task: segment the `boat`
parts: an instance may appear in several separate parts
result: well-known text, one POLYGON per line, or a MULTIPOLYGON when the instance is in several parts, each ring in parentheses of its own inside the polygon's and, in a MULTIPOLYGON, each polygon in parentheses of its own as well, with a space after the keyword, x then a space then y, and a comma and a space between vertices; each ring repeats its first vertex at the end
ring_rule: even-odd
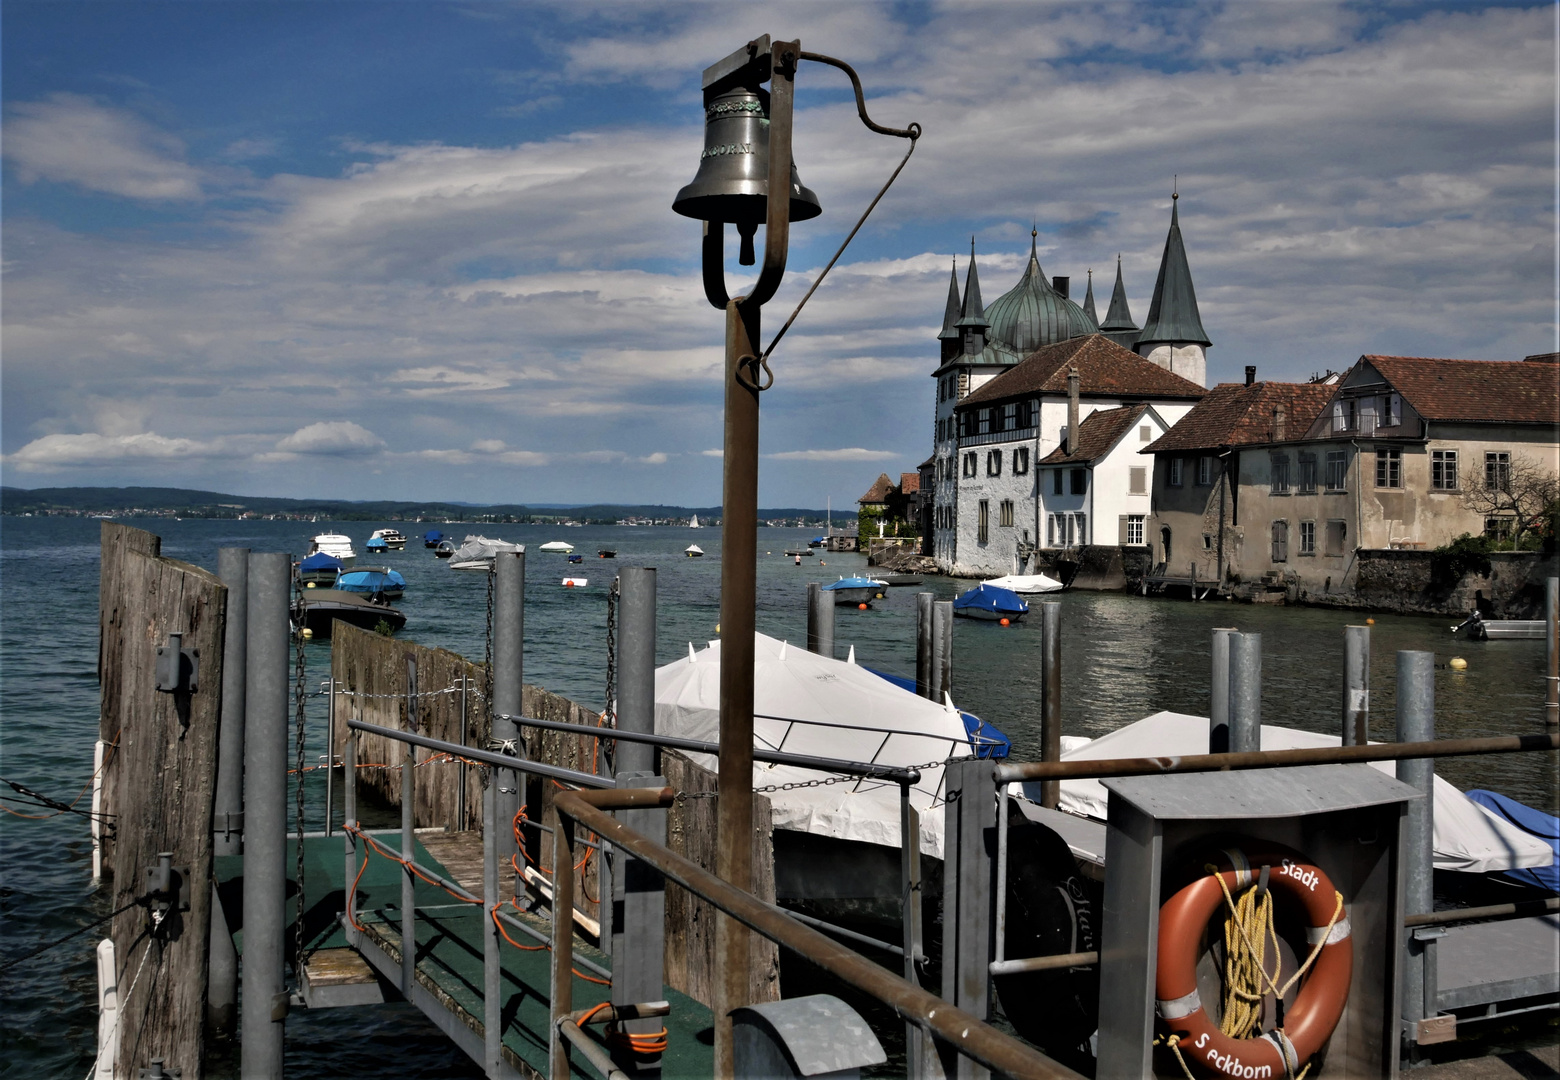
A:
POLYGON ((406 620, 405 614, 388 604, 357 593, 333 589, 318 589, 301 593, 292 606, 292 622, 295 629, 309 631, 314 638, 331 638, 334 621, 342 621, 366 630, 394 633, 404 627, 406 620))
POLYGON ((393 569, 382 567, 356 567, 338 574, 335 584, 337 590, 377 597, 387 600, 397 600, 403 596, 406 586, 404 577, 393 569))
POLYGON ((852 605, 869 603, 875 599, 881 599, 886 595, 887 583, 879 579, 857 576, 842 577, 836 582, 823 585, 821 589, 831 594, 836 604, 843 605, 852 605))
POLYGON ((524 545, 514 544, 473 534, 468 534, 459 549, 455 550, 450 558, 449 566, 453 570, 491 572, 497 553, 524 552, 524 545))
POLYGON ((562 553, 567 554, 573 551, 573 545, 560 541, 552 541, 542 544, 539 548, 540 551, 546 553, 562 553))
POLYGON ((1544 620, 1498 620, 1486 619, 1477 611, 1473 611, 1465 621, 1452 629, 1453 636, 1471 640, 1546 639, 1546 628, 1544 620))
POLYGON ((879 578, 891 587, 913 586, 922 584, 924 580, 922 576, 910 574, 882 574, 879 578))
POLYGON ((370 538, 365 545, 365 552, 372 554, 384 554, 391 550, 390 546, 386 540, 376 535, 370 538))
POLYGON ((325 533, 314 536, 308 554, 324 553, 339 559, 346 568, 355 564, 356 555, 349 537, 338 533, 325 533))
POLYGON ((1018 622, 1028 613, 1028 604, 1012 591, 983 583, 962 594, 953 601, 953 615, 990 621, 1018 622))
POLYGON ((444 534, 438 530, 430 530, 424 533, 423 539, 425 548, 437 548, 440 542, 445 539, 444 534))
POLYGON ((1548 866, 1511 869, 1502 872, 1503 876, 1519 883, 1542 889, 1550 893, 1560 893, 1560 819, 1492 791, 1474 788, 1464 794, 1487 813, 1518 828, 1548 845, 1555 852, 1555 862, 1548 866))
POLYGON ((342 561, 334 556, 321 552, 316 552, 303 559, 298 565, 298 579, 306 587, 333 586, 338 576, 344 568, 342 561))
POLYGON ((988 580, 984 584, 990 586, 1001 588, 1020 595, 1033 595, 1061 591, 1065 587, 1062 582, 1043 574, 1033 575, 1010 575, 988 580))
POLYGON ((375 539, 382 540, 390 550, 403 550, 407 542, 407 537, 395 528, 386 528, 374 531, 371 535, 369 543, 371 544, 375 539))
POLYGON ((588 579, 584 577, 569 576, 562 579, 562 585, 567 588, 583 588, 588 586, 588 579))
POLYGON ((800 549, 784 549, 784 555, 788 557, 811 557, 815 554, 811 548, 802 548, 800 549))
POLYGON ((702 527, 699 522, 696 514, 692 516, 688 528, 700 528, 702 527))
POLYGON ((454 543, 449 540, 445 539, 439 541, 435 547, 434 551, 437 558, 444 559, 452 558, 456 550, 454 543))
POLYGON ((571 554, 567 556, 567 561, 572 564, 582 563, 584 556, 579 554, 571 554))
POLYGON ((598 558, 608 559, 616 557, 617 553, 616 549, 598 549, 597 554, 598 558))
POLYGON ((825 536, 816 536, 808 542, 808 546, 811 548, 823 547, 826 541, 825 536))
POLYGON ((705 553, 698 545, 692 543, 685 551, 685 555, 690 558, 702 557, 705 553))

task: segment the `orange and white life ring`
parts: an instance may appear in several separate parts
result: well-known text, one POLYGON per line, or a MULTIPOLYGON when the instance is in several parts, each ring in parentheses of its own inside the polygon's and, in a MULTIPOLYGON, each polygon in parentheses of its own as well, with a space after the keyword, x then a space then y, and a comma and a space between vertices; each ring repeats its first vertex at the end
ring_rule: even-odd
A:
POLYGON ((1177 1036, 1177 1049, 1213 1074, 1240 1080, 1273 1080, 1294 1075, 1325 1045, 1342 1015, 1351 983, 1353 954, 1348 916, 1340 907, 1342 899, 1325 873, 1298 853, 1272 844, 1259 851, 1224 850, 1209 861, 1216 872, 1205 874, 1175 893, 1160 909, 1156 982, 1156 1011, 1167 1034, 1177 1036), (1220 877, 1233 897, 1255 885, 1263 868, 1268 868, 1268 888, 1296 899, 1306 913, 1308 944, 1321 947, 1292 1006, 1286 1010, 1283 1028, 1240 1040, 1224 1034, 1198 996, 1197 966, 1205 929, 1227 898, 1220 877))

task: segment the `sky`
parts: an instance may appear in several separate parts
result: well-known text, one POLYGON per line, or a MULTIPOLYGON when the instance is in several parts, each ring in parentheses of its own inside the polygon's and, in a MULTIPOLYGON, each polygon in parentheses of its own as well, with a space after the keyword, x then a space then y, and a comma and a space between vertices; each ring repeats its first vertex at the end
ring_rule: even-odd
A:
MULTIPOLYGON (((931 452, 939 330, 952 264, 963 281, 972 236, 987 304, 1018 282, 1034 227, 1045 273, 1071 276, 1077 299, 1092 269, 1102 316, 1119 254, 1134 319, 1146 317, 1174 186, 1209 350, 1208 380, 1304 379, 1371 353, 1511 359, 1556 348, 1556 5, 1290 3, 498 3, 7 0, 0 10, 3 200, 0 221, 0 477, 11 486, 155 484, 274 496, 716 505, 720 500, 723 316, 703 299, 698 224, 669 209, 702 150, 701 69, 763 32, 851 62, 861 74, 874 120, 925 129, 911 161, 773 354, 774 388, 762 395, 760 505, 849 506, 881 472, 910 471, 931 452)), ((796 164, 825 214, 793 228, 788 278, 763 315, 767 343, 896 164, 905 146, 862 127, 840 71, 805 63, 797 76, 796 164)), ((751 280, 730 243, 727 276, 733 294, 751 280)))

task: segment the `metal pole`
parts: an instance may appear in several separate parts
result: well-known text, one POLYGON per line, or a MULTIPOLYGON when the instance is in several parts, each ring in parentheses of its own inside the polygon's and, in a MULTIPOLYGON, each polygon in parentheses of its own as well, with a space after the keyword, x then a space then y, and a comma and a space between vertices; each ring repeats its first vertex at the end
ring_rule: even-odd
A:
POLYGON ((502 979, 499 931, 495 913, 500 903, 497 840, 499 822, 496 797, 499 778, 497 770, 489 770, 489 781, 483 789, 483 865, 484 873, 483 898, 487 921, 483 928, 484 1004, 484 1072, 490 1079, 500 1076, 502 1047, 502 979))
POLYGON ((808 607, 808 640, 807 647, 810 652, 830 658, 834 658, 835 607, 831 595, 823 591, 820 583, 812 582, 807 585, 808 607))
MULTIPOLYGON (((626 731, 654 733, 657 573, 654 568, 628 567, 620 571, 620 595, 617 632, 617 727, 626 731)), ((655 770, 655 748, 649 744, 619 742, 614 756, 618 774, 636 772, 651 775, 655 770)))
POLYGON ((1343 745, 1366 745, 1369 740, 1369 700, 1370 626, 1349 625, 1345 629, 1345 649, 1341 731, 1343 745))
MULTIPOLYGON (((1041 727, 1042 761, 1057 761, 1061 760, 1061 657, 1060 644, 1061 622, 1061 603, 1052 601, 1041 604, 1041 647, 1042 693, 1041 727)), ((1059 805, 1060 782, 1052 780, 1041 783, 1041 806, 1054 809, 1059 805)))
POLYGON ((933 605, 934 672, 935 700, 941 704, 951 692, 951 667, 953 628, 953 601, 935 601, 933 605))
POLYGON ((348 924, 355 922, 356 900, 356 891, 354 887, 358 871, 357 841, 351 830, 357 827, 356 812, 356 736, 349 732, 344 738, 344 788, 343 829, 344 851, 344 906, 348 924))
MULTIPOLYGON (((401 904, 402 993, 409 1000, 415 983, 416 961, 416 914, 415 891, 416 878, 410 866, 402 867, 401 904)), ((415 785, 416 747, 410 743, 405 743, 402 761, 401 790, 401 856, 409 863, 415 859, 415 785)), ((416 656, 410 651, 405 655, 406 679, 407 730, 416 731, 418 727, 419 711, 416 656)))
POLYGON ((1546 721, 1551 724, 1560 723, 1560 578, 1550 576, 1547 580, 1546 599, 1546 638, 1547 650, 1545 714, 1546 721))
POLYGON ((1262 658, 1260 633, 1232 633, 1229 637, 1229 727, 1230 752, 1260 751, 1262 658))
POLYGON ((325 812, 324 832, 327 838, 333 835, 334 797, 334 751, 336 698, 333 673, 327 680, 328 695, 327 710, 326 777, 325 812))
MULTIPOLYGON (((218 575, 228 590, 223 645, 223 679, 219 726, 218 769, 213 810, 213 855, 235 855, 243 852, 243 776, 248 590, 248 548, 220 548, 218 555, 218 575)), ((213 885, 208 968, 208 1024, 217 1031, 231 1035, 237 1024, 238 957, 213 885)))
MULTIPOLYGON (((911 785, 900 784, 902 881, 902 944, 904 955, 904 976, 907 982, 920 986, 915 964, 922 951, 922 896, 919 836, 919 814, 909 799, 911 785)), ((906 1021, 906 1057, 907 1075, 918 1080, 924 1074, 924 1065, 929 1048, 922 1028, 915 1023, 906 1021)), ((928 603, 927 614, 929 623, 930 609, 928 603)))
POLYGON ((934 594, 926 592, 916 594, 916 693, 921 697, 935 700, 933 685, 935 651, 933 629, 933 612, 934 594))
POLYGON ((283 1067, 283 1023, 273 1019, 273 1006, 286 998, 283 978, 285 922, 289 672, 289 595, 291 556, 282 552, 249 555, 246 651, 246 693, 244 759, 244 942, 243 965, 244 1001, 241 1019, 241 1071, 246 1080, 280 1080, 283 1067))
POLYGON ((1215 628, 1212 632, 1211 659, 1209 753, 1222 753, 1229 751, 1229 640, 1231 635, 1239 632, 1234 628, 1215 628))
MULTIPOLYGON (((1430 759, 1400 760, 1396 766, 1396 779, 1418 790, 1424 796, 1407 804, 1403 861, 1405 866, 1404 916, 1424 914, 1433 910, 1433 796, 1434 764, 1430 759)), ((1434 740, 1434 652, 1404 650, 1397 653, 1397 699, 1396 738, 1398 742, 1420 742, 1434 740)), ((1433 994, 1427 999, 1426 988, 1434 983, 1434 942, 1411 941, 1405 951, 1402 1016, 1410 1025, 1437 1012, 1433 994)))
MULTIPOLYGON (((524 757, 520 730, 513 722, 501 719, 503 715, 522 713, 525 559, 524 552, 504 553, 496 555, 494 569, 493 653, 491 730, 493 741, 503 744, 503 753, 524 757)), ((496 838, 498 857, 501 864, 517 853, 513 830, 507 826, 518 813, 522 800, 522 780, 518 773, 498 772, 491 779, 497 787, 497 809, 500 835, 496 838)))
MULTIPOLYGON (((659 999, 663 992, 665 908, 665 880, 657 869, 638 859, 616 851, 618 865, 611 882, 612 892, 602 892, 604 913, 610 909, 614 916, 610 929, 604 918, 601 933, 611 936, 612 969, 610 999, 615 1006, 622 1007, 659 999)), ((667 810, 658 806, 618 811, 618 819, 627 827, 663 847, 667 837, 667 810)), ((620 1048, 613 1054, 627 1073, 660 1075, 662 1062, 660 1054, 620 1048)), ((623 789, 664 788, 666 778, 645 773, 618 772, 617 783, 623 789)), ((630 1019, 622 1021, 621 1029, 628 1035, 648 1035, 657 1031, 661 1024, 653 1019, 630 1019)))

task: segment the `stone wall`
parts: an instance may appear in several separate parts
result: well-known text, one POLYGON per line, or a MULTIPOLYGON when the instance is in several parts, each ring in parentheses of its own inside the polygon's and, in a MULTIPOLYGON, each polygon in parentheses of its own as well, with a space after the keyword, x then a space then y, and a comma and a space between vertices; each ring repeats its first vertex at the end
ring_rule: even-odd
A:
POLYGON ((1039 572, 1059 579, 1073 588, 1102 591, 1118 591, 1137 588, 1148 571, 1151 558, 1151 549, 1145 546, 1122 546, 1089 545, 1068 549, 1041 549, 1036 554, 1039 572))
POLYGON ((1546 578, 1560 575, 1560 558, 1535 552, 1491 553, 1491 573, 1486 576, 1471 572, 1455 583, 1437 581, 1433 569, 1433 552, 1412 550, 1366 550, 1358 553, 1357 574, 1352 591, 1315 594, 1303 589, 1293 598, 1302 602, 1452 616, 1465 614, 1477 607, 1490 618, 1539 619, 1543 614, 1546 578))

